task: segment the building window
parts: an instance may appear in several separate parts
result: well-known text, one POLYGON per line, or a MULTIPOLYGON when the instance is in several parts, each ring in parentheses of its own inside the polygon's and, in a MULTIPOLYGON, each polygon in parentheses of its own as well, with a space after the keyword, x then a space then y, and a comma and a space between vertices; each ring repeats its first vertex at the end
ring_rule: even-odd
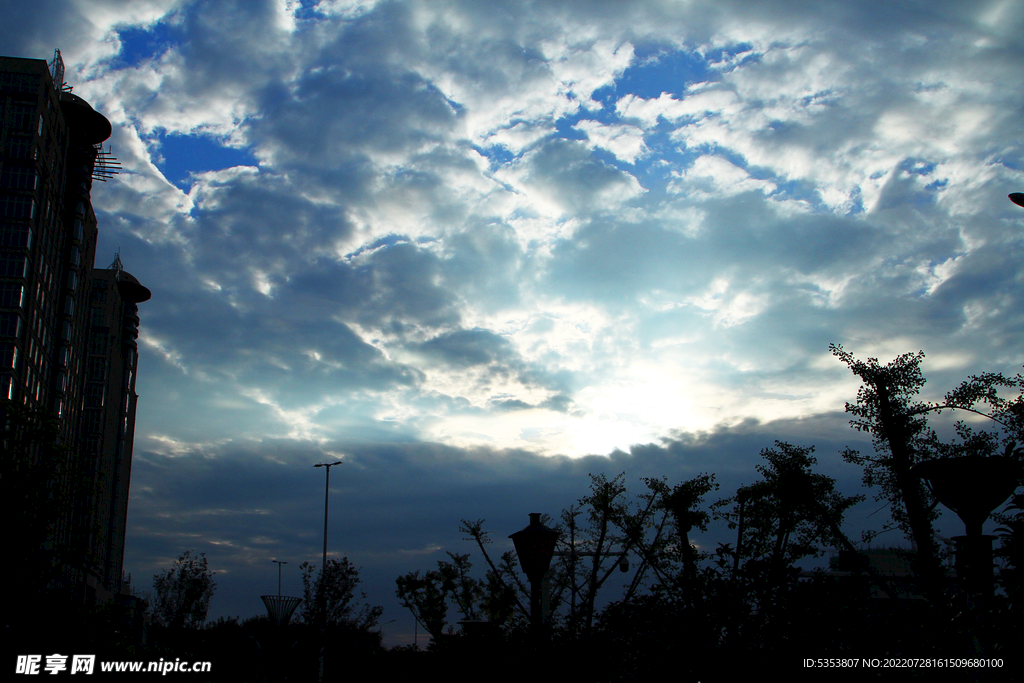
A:
POLYGON ((106 354, 107 340, 108 333, 104 330, 93 330, 90 335, 89 342, 89 354, 106 354))
POLYGON ((84 430, 86 433, 95 434, 101 432, 102 428, 102 411, 96 410, 87 410, 84 412, 83 425, 84 430))
POLYGON ((5 224, 0 229, 0 247, 19 248, 31 248, 32 240, 32 232, 29 224, 5 224))
POLYGON ((0 368, 13 369, 17 369, 18 353, 18 348, 16 344, 7 342, 9 343, 0 343, 0 368))
POLYGON ((19 277, 23 278, 27 277, 28 265, 28 261, 25 256, 13 254, 0 254, 0 276, 11 277, 19 277))
POLYGON ((35 169, 30 166, 5 166, 0 174, 0 187, 17 190, 36 190, 38 186, 38 176, 35 169))
MULTIPOLYGON (((15 73, 5 73, 0 76, 0 85, 5 90, 22 93, 36 93, 39 88, 40 80, 39 76, 35 74, 15 73)), ((13 109, 19 109, 22 107, 13 107, 13 109)))
POLYGON ((5 308, 20 308, 23 304, 24 288, 21 284, 9 283, 0 283, 0 307, 5 308))
POLYGON ((14 219, 27 219, 31 220, 35 215, 36 202, 34 198, 22 195, 5 195, 0 198, 0 217, 14 219))
POLYGON ((14 104, 9 109, 9 114, 12 125, 12 129, 31 132, 33 123, 33 114, 36 112, 34 106, 23 104, 14 104))
POLYGON ((15 313, 0 313, 0 337, 20 337, 21 329, 21 318, 19 314, 15 313))
POLYGON ((104 406, 105 394, 105 385, 98 383, 89 383, 86 385, 85 398, 85 408, 101 408, 104 406))
POLYGON ((107 359, 104 357, 93 357, 88 360, 87 378, 91 381, 106 381, 107 365, 107 359))
POLYGON ((13 159, 29 159, 32 148, 32 139, 28 137, 12 136, 7 139, 7 157, 13 159))

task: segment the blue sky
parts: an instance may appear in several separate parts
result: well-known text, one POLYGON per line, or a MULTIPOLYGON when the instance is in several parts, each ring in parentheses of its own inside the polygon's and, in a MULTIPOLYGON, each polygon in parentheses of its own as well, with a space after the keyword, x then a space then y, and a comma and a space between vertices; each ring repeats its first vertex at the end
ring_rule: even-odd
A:
MULTIPOLYGON (((836 455, 845 445, 867 447, 842 414, 858 383, 827 349, 835 341, 862 358, 924 350, 928 390, 937 397, 972 373, 1018 371, 1024 359, 1021 276, 1024 215, 1005 195, 1022 189, 1022 13, 1020 3, 716 2, 395 2, 352 0, 238 2, 5 0, 0 50, 7 55, 48 59, 60 47, 71 86, 114 123, 110 144, 124 171, 93 190, 102 267, 119 248, 125 267, 154 292, 142 309, 138 414, 126 567, 139 587, 186 548, 206 553, 219 576, 213 614, 258 614, 260 593, 275 587, 277 558, 290 561, 285 591, 298 589, 298 563, 318 559, 323 479, 315 463, 345 458, 332 481, 332 550, 362 566, 371 600, 386 607, 389 639, 403 639, 413 627, 393 598, 393 577, 462 550, 458 519, 487 518, 499 539, 524 525, 528 511, 556 512, 586 493, 588 471, 624 472, 635 490, 642 475, 677 480, 718 471, 725 492, 756 478, 757 452, 778 438, 816 447, 822 469, 858 493, 860 474, 836 455)), ((852 513, 851 531, 878 524, 877 504, 865 503, 852 513)))

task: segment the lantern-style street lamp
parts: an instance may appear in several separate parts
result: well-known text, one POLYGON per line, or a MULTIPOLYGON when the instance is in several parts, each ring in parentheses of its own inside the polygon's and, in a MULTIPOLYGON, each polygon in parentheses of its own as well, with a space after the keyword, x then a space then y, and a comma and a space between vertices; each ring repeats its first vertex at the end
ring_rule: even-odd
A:
POLYGON ((542 581, 550 566, 559 533, 544 526, 540 521, 541 513, 529 513, 530 523, 527 527, 508 536, 512 539, 523 570, 531 583, 531 607, 530 612, 531 628, 534 634, 539 634, 541 625, 542 581))

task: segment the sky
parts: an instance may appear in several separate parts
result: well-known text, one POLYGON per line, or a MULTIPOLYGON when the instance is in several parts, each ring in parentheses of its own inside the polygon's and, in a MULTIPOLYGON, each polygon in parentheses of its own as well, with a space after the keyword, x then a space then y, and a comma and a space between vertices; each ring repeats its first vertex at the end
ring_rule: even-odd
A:
MULTIPOLYGON (((639 493, 643 476, 665 476, 673 484, 706 471, 718 473, 723 495, 757 478, 758 452, 778 439, 816 447, 820 466, 847 494, 861 493, 860 472, 837 456, 846 445, 871 450, 843 412, 859 383, 827 346, 836 342, 862 359, 925 351, 926 398, 937 398, 973 373, 1018 373, 1024 360, 1024 212, 1005 197, 1024 188, 1024 4, 1011 0, 928 2, 471 1, 397 2, 366 0, 1 0, 0 54, 45 59, 61 49, 68 84, 114 124, 108 145, 124 170, 91 192, 100 228, 97 267, 120 259, 154 295, 141 306, 139 393, 125 566, 140 591, 182 551, 206 552, 218 584, 210 616, 262 614, 259 595, 276 591, 277 560, 284 560, 284 593, 300 591, 298 565, 321 554, 325 462, 345 461, 331 472, 330 552, 360 566, 370 602, 383 605, 386 642, 411 641, 412 619, 394 597, 394 577, 472 548, 458 533, 459 520, 485 518, 500 553, 531 512, 556 513, 587 493, 590 473, 619 474, 639 493)), ((850 530, 880 527, 886 512, 870 499, 850 512, 850 530)), ((946 515, 942 533, 962 533, 946 515)))

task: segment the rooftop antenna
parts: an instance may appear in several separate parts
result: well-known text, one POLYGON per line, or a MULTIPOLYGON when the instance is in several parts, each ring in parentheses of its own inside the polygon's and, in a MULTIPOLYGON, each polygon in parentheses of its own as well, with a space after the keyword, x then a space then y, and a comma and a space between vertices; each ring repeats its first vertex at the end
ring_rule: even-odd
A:
POLYGON ((115 259, 108 268, 108 270, 114 270, 120 273, 123 269, 123 265, 120 258, 119 251, 115 255, 115 259))
POLYGON ((53 60, 49 64, 50 72, 55 88, 58 92, 70 92, 74 89, 64 81, 65 66, 59 49, 55 48, 53 60))
POLYGON ((98 143, 95 147, 97 152, 92 174, 93 179, 105 182, 109 179, 118 174, 122 168, 120 162, 112 154, 112 149, 109 145, 107 150, 103 150, 102 145, 98 143))

